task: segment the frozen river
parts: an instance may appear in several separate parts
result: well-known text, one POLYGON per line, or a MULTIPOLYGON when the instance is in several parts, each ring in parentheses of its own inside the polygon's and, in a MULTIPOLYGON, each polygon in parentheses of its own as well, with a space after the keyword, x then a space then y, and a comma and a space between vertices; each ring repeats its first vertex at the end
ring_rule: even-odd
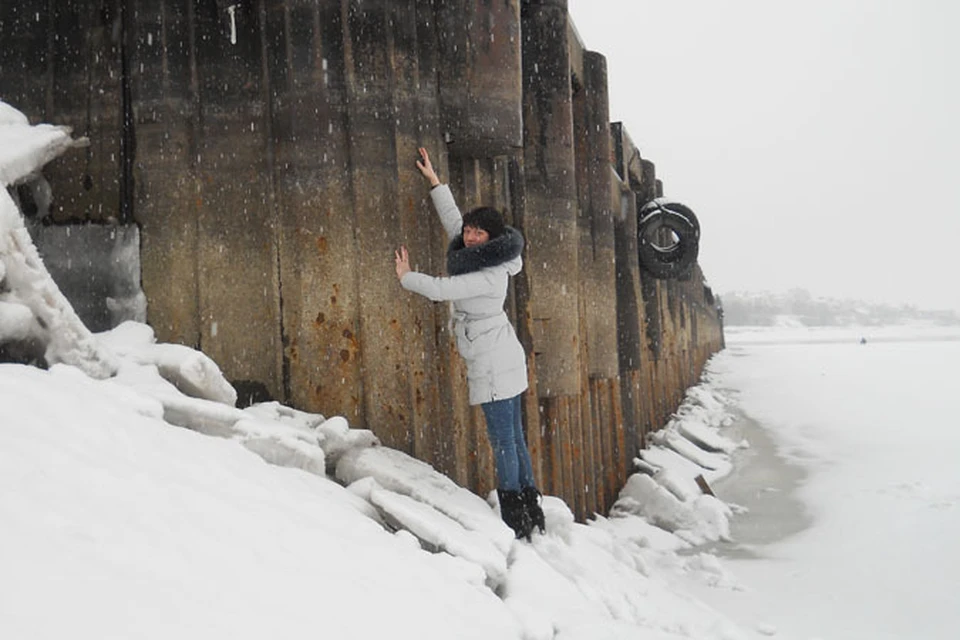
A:
POLYGON ((955 542, 960 534, 960 420, 956 404, 960 398, 960 342, 951 333, 925 331, 869 334, 865 345, 854 332, 781 331, 728 333, 728 348, 710 363, 711 377, 737 401, 736 418, 726 435, 750 441, 750 448, 741 452, 734 472, 714 487, 720 498, 748 509, 733 521, 733 543, 715 548, 738 583, 739 589, 697 587, 698 594, 764 637, 831 640, 954 639, 960 626, 960 553, 955 542))

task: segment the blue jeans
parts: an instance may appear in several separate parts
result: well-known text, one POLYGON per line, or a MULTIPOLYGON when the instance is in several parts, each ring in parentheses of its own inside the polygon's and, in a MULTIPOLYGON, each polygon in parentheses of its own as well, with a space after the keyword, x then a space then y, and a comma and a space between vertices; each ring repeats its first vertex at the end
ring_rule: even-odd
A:
POLYGON ((485 415, 489 439, 494 453, 499 489, 507 491, 517 491, 524 487, 535 486, 530 455, 527 447, 522 423, 521 404, 521 394, 508 399, 491 401, 481 405, 485 415))

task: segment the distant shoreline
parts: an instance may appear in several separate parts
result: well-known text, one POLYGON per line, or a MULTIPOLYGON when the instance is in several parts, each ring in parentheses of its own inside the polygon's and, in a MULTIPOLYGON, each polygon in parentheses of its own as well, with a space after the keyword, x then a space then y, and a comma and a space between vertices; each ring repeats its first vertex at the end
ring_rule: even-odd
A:
POLYGON ((894 342, 949 342, 960 341, 960 326, 910 325, 818 327, 794 326, 751 326, 742 325, 724 327, 724 336, 727 346, 745 344, 753 345, 816 344, 860 344, 861 340, 865 340, 864 347, 873 342, 889 343, 894 342))
MULTIPOLYGON (((860 344, 858 338, 853 339, 845 338, 793 339, 765 339, 732 340, 727 336, 727 346, 750 345, 764 346, 771 345, 814 344, 860 344)), ((864 346, 874 343, 920 342, 953 342, 960 341, 960 336, 932 336, 928 337, 918 336, 916 337, 873 337, 868 339, 864 346)))

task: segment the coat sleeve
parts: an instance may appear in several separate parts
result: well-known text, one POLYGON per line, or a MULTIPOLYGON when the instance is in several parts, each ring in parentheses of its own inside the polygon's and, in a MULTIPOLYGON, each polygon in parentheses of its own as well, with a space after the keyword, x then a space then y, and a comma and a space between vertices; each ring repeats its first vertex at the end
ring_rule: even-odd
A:
POLYGON ((401 280, 401 286, 405 289, 422 295, 433 301, 450 301, 487 295, 495 295, 497 291, 497 277, 485 270, 460 275, 447 277, 435 277, 417 272, 408 272, 401 280))
POLYGON ((430 191, 432 201, 449 240, 453 239, 461 233, 462 229, 462 214, 457 205, 448 185, 441 184, 430 191))

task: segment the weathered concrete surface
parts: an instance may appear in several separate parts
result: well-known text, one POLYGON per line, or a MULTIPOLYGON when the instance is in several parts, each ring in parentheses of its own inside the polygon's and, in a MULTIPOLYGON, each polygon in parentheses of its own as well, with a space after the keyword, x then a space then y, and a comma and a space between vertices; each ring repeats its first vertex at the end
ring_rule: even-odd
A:
POLYGON ((533 345, 538 367, 538 392, 541 397, 578 396, 580 389, 578 284, 579 277, 577 212, 578 208, 569 55, 567 41, 568 16, 565 2, 527 2, 522 5, 524 86, 524 135, 523 172, 525 191, 521 224, 528 242, 526 268, 533 295, 529 301, 533 335, 533 345))
POLYGON ((526 236, 525 271, 516 279, 507 307, 528 353, 530 388, 525 404, 528 439, 543 490, 564 496, 580 518, 609 507, 646 432, 663 424, 723 339, 719 316, 698 268, 684 281, 654 281, 637 263, 637 208, 663 192, 663 184, 621 125, 609 123, 606 60, 577 40, 563 0, 508 0, 499 3, 421 0, 255 0, 239 3, 180 0, 27 0, 0 6, 0 55, 0 93, 32 119, 72 125, 92 146, 53 163, 48 174, 56 196, 52 216, 57 222, 134 223, 140 226, 142 277, 150 321, 159 339, 200 348, 219 363, 244 400, 275 398, 307 411, 344 415, 354 426, 371 428, 387 444, 418 456, 481 494, 494 487, 494 471, 481 411, 467 404, 464 370, 448 328, 449 308, 403 292, 395 281, 392 255, 404 243, 418 269, 442 274, 446 243, 414 163, 417 148, 425 145, 465 211, 484 203, 499 207, 526 236))
POLYGON ((523 145, 521 97, 520 0, 478 3, 473 0, 448 0, 436 4, 437 70, 442 132, 453 154, 481 157, 505 156, 523 145))

